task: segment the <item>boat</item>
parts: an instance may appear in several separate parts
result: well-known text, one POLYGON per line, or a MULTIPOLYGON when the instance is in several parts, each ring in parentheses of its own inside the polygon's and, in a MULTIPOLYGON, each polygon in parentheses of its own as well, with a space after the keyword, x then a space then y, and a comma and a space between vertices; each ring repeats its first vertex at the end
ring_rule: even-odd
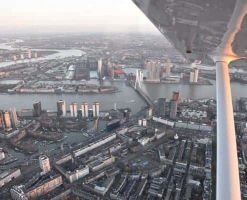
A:
POLYGON ((84 132, 83 134, 85 137, 89 137, 88 133, 84 132))

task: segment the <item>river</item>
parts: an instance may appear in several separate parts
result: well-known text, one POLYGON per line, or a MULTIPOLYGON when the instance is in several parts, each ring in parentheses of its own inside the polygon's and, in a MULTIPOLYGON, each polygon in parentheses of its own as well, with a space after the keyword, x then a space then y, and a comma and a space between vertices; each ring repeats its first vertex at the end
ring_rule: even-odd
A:
MULTIPOLYGON (((118 108, 125 107, 130 107, 134 113, 135 112, 145 105, 145 102, 141 99, 139 95, 135 93, 132 88, 126 86, 124 82, 109 82, 109 81, 104 84, 117 86, 119 88, 119 92, 111 94, 91 94, 87 95, 71 94, 0 94, 0 109, 7 109, 11 107, 15 107, 19 110, 25 108, 32 108, 33 102, 37 101, 41 101, 44 109, 52 110, 56 110, 56 102, 61 99, 66 101, 67 105, 73 102, 79 103, 85 101, 91 103, 95 101, 99 101, 103 110, 109 109, 113 108, 116 102, 118 108)), ((143 84, 143 90, 149 95, 152 100, 155 100, 160 97, 171 98, 173 91, 180 91, 182 98, 200 99, 205 98, 216 97, 216 92, 215 81, 211 81, 214 85, 194 85, 172 84, 143 84)), ((71 50, 54 50, 60 52, 58 53, 40 58, 42 59, 53 59, 59 56, 62 58, 73 56, 81 56, 83 52, 80 50, 73 49, 71 50)), ((245 84, 235 83, 231 83, 232 89, 233 98, 237 99, 241 97, 247 97, 247 88, 245 84)), ((12 47, 8 45, 4 44, 0 44, 0 49, 12 49, 12 47)), ((7 66, 12 64, 12 62, 5 62, 0 64, 0 66, 7 66)), ((128 69, 127 72, 135 72, 135 69, 128 69)))
MULTIPOLYGON (((162 83, 158 84, 154 83, 142 83, 142 88, 149 96, 153 101, 159 98, 165 98, 170 99, 172 96, 173 91, 179 91, 181 95, 182 98, 186 99, 190 98, 191 99, 196 99, 211 98, 216 98, 216 81, 212 80, 209 81, 213 84, 211 85, 200 85, 178 84, 172 84, 162 83)), ((239 83, 233 82, 231 85, 232 91, 232 95, 234 100, 238 99, 241 97, 247 97, 247 85, 239 83)), ((137 69, 130 68, 126 68, 125 71, 127 73, 135 73, 137 69)), ((237 69, 232 68, 231 71, 236 71, 237 69)), ((212 66, 211 65, 211 70, 213 70, 212 66)), ((146 74, 145 70, 144 69, 144 74, 146 74)))
MULTIPOLYGON (((60 58, 60 59, 63 58, 74 56, 76 57, 81 56, 85 54, 82 50, 76 49, 60 50, 56 49, 31 49, 34 51, 54 51, 58 52, 50 55, 49 55, 37 58, 32 58, 31 61, 33 62, 38 61, 55 59, 60 58)), ((26 59, 22 60, 12 61, 0 62, 0 68, 3 67, 4 67, 18 63, 26 63, 30 62, 30 59, 26 59)), ((0 49, 15 50, 17 49, 6 43, 2 43, 1 45, 0 43, 0 49)))
MULTIPOLYGON (((212 85, 193 85, 173 84, 146 84, 142 87, 150 97, 153 101, 154 100, 160 97, 169 98, 171 98, 173 90, 174 91, 179 91, 181 94, 182 98, 198 99, 207 98, 211 97, 216 98, 216 89, 215 80, 210 82, 214 84, 212 85)), ((232 92, 232 96, 234 100, 238 99, 241 97, 247 97, 247 86, 246 84, 236 83, 231 83, 232 92)))
POLYGON ((76 102, 79 104, 85 101, 91 104, 95 101, 99 101, 101 105, 100 107, 104 110, 109 109, 113 109, 116 102, 118 108, 124 108, 129 107, 134 112, 136 112, 144 106, 145 106, 145 103, 135 91, 130 87, 126 86, 124 82, 112 82, 111 84, 119 88, 119 92, 115 93, 107 94, 89 94, 85 95, 73 94, 0 94, 0 109, 7 109, 11 107, 16 107, 17 111, 24 108, 32 108, 32 104, 36 101, 42 101, 42 108, 54 111, 56 110, 56 102, 61 99, 66 101, 67 107, 71 102, 76 102))

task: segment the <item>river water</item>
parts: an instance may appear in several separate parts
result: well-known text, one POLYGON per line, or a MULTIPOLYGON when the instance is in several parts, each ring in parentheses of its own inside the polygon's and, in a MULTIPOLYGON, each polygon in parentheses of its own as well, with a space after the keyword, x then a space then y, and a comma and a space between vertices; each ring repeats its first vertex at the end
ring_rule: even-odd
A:
MULTIPOLYGON (((171 98, 173 90, 174 91, 179 91, 181 94, 182 98, 199 99, 205 98, 209 98, 211 97, 216 98, 216 89, 215 80, 210 82, 214 84, 212 85, 193 85, 173 84, 146 84, 142 87, 150 97, 153 101, 154 100, 160 97, 169 98, 171 98)), ((238 99, 241 97, 247 97, 247 86, 246 84, 236 83, 231 83, 232 92, 232 96, 234 100, 238 99)))
MULTIPOLYGON (((213 84, 211 85, 196 85, 182 84, 178 84, 158 83, 159 84, 153 83, 142 83, 142 88, 149 96, 153 101, 159 98, 166 98, 170 99, 172 96, 173 91, 179 91, 181 95, 182 98, 187 99, 189 98, 192 99, 215 98, 216 98, 216 81, 212 80, 209 81, 213 84)), ((236 83, 232 82, 231 85, 232 91, 232 95, 234 100, 238 99, 241 97, 247 97, 247 84, 236 83)), ((131 68, 128 68, 124 70, 127 73, 134 73, 135 75, 136 69, 131 68)), ((231 71, 236 71, 236 69, 232 68, 231 71)), ((209 69, 213 70, 212 65, 209 69)), ((144 74, 146 73, 144 69, 144 74)))
POLYGON ((85 95, 73 94, 0 94, 0 109, 7 109, 11 107, 16 107, 17 111, 24 108, 32 108, 32 104, 36 101, 42 101, 42 108, 54 111, 57 109, 56 102, 61 99, 66 101, 67 106, 73 102, 81 103, 81 102, 85 101, 91 104, 95 101, 99 101, 101 105, 101 109, 105 110, 114 108, 114 104, 116 103, 118 108, 124 108, 128 107, 132 109, 133 112, 136 112, 144 106, 145 106, 145 102, 140 97, 130 86, 126 86, 125 82, 114 82, 112 83, 108 83, 115 86, 119 88, 119 92, 115 93, 107 94, 89 94, 85 95))
MULTIPOLYGON (((50 55, 49 55, 37 58, 32 58, 31 60, 32 62, 46 60, 61 58, 65 58, 67 57, 74 56, 76 57, 81 56, 85 54, 86 53, 81 50, 75 49, 64 50, 50 49, 31 49, 34 51, 54 51, 58 52, 50 55)), ((23 59, 25 60, 10 61, 4 62, 0 62, 0 68, 3 67, 4 67, 18 63, 26 63, 30 62, 30 59, 23 59)), ((0 49, 14 50, 17 48, 12 47, 12 46, 6 43, 2 43, 1 45, 0 43, 0 49)))
MULTIPOLYGON (((146 104, 145 103, 140 96, 133 91, 133 89, 125 85, 125 82, 117 82, 119 81, 111 82, 108 81, 104 84, 117 86, 119 88, 119 92, 111 94, 90 94, 86 95, 72 94, 0 94, 0 109, 7 109, 11 107, 15 107, 19 110, 25 108, 32 108, 33 102, 37 101, 41 101, 44 109, 52 110, 52 111, 56 110, 56 102, 61 99, 66 101, 67 105, 73 102, 79 103, 85 101, 91 103, 95 101, 99 101, 101 105, 101 109, 105 110, 113 108, 116 102, 118 108, 126 107, 130 107, 134 113, 146 104)), ((214 85, 194 85, 172 84, 143 84, 143 90, 149 95, 152 100, 155 100, 160 97, 171 98, 172 92, 175 91, 180 91, 182 98, 200 99, 205 98, 216 97, 216 92, 215 81, 211 81, 214 85)), ((53 59, 58 57, 63 58, 73 56, 81 56, 85 52, 75 49, 70 50, 54 50, 60 52, 58 53, 40 58, 41 59, 53 59)), ((247 85, 238 83, 232 83, 232 90, 233 98, 237 99, 241 97, 247 97, 247 85)), ((10 45, 4 44, 0 44, 0 49, 13 49, 10 45)), ((0 62, 0 67, 7 66, 13 64, 13 62, 0 62)), ((134 73, 136 69, 128 69, 125 71, 134 73)))

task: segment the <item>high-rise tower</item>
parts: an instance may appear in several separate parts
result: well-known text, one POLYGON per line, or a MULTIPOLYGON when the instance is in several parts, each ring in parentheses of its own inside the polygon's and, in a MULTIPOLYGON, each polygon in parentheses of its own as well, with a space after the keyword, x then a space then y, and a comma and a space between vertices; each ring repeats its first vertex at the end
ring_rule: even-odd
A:
POLYGON ((61 100, 60 99, 57 103, 57 114, 58 116, 62 116, 65 117, 66 115, 66 105, 65 101, 61 100))

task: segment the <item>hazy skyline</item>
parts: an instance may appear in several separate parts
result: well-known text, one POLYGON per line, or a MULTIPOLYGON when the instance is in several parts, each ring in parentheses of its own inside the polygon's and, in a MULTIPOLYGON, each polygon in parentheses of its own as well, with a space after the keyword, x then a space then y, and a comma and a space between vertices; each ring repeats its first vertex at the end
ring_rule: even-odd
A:
POLYGON ((131 0, 55 0, 9 0, 1 3, 0 16, 0 26, 3 32, 20 31, 26 31, 33 32, 38 31, 45 32, 64 31, 68 32, 89 31, 127 31, 134 32, 138 31, 147 32, 158 32, 149 20, 145 16, 135 5, 131 0))

